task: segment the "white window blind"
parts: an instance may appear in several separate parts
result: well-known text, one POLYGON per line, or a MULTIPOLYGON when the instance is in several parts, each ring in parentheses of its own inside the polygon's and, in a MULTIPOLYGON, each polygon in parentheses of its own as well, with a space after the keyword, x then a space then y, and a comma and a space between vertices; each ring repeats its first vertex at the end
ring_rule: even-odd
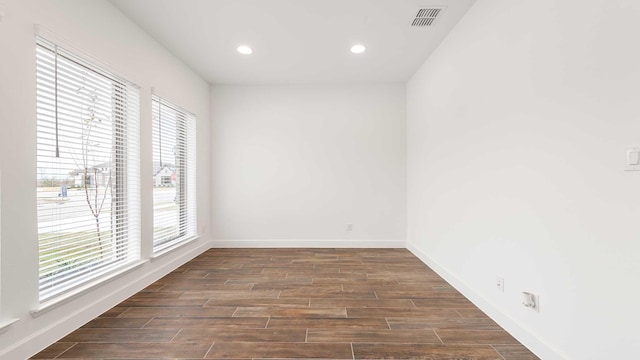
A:
POLYGON ((41 302, 70 291, 88 282, 109 274, 139 259, 140 224, 139 129, 139 89, 134 85, 89 63, 48 41, 38 37, 36 48, 37 85, 37 203, 39 250, 39 285, 41 302))
POLYGON ((197 233, 196 206, 196 171, 195 164, 196 156, 195 123, 196 119, 194 115, 154 95, 152 99, 153 133, 153 173, 154 229, 153 244, 155 253, 180 242, 193 238, 197 233))

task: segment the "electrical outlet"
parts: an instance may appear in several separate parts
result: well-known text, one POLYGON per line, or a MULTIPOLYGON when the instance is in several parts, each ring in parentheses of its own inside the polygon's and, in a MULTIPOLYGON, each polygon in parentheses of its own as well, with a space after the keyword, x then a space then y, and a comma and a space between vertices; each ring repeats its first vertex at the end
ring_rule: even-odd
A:
POLYGON ((500 276, 496 276, 496 281, 495 285, 499 292, 504 292, 504 278, 500 276))
POLYGON ((523 305, 537 312, 539 312, 539 296, 530 292, 522 292, 523 298, 523 305))

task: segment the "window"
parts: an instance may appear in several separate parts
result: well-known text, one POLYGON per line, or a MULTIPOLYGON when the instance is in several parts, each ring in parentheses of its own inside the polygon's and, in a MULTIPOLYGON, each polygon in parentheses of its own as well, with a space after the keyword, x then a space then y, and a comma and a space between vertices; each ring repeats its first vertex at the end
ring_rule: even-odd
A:
POLYGON ((153 96, 152 101, 153 131, 153 153, 154 175, 153 183, 154 221, 154 229, 153 244, 155 253, 180 242, 193 238, 196 234, 196 227, 195 146, 195 116, 157 96, 153 96))
POLYGON ((38 38, 36 47, 37 93, 37 203, 39 254, 39 286, 41 302, 68 292, 91 281, 114 272, 139 259, 140 220, 139 178, 139 89, 130 83, 99 68, 46 40, 38 38))

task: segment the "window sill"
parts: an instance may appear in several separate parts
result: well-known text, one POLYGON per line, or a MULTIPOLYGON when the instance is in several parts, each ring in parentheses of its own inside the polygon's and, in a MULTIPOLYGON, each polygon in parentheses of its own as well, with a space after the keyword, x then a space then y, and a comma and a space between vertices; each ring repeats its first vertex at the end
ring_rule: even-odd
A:
POLYGON ((5 331, 12 325, 19 321, 21 319, 15 318, 11 318, 13 319, 8 319, 0 322, 0 333, 5 331))
POLYGON ((164 256, 165 255, 172 252, 177 249, 193 242, 199 239, 201 235, 196 235, 189 237, 175 243, 162 248, 158 251, 153 253, 152 257, 151 258, 152 261, 164 256))
POLYGON ((127 273, 139 267, 148 262, 148 260, 139 260, 128 265, 112 273, 99 278, 84 285, 74 290, 41 303, 38 308, 31 311, 31 316, 35 318, 76 298, 94 289, 127 273))

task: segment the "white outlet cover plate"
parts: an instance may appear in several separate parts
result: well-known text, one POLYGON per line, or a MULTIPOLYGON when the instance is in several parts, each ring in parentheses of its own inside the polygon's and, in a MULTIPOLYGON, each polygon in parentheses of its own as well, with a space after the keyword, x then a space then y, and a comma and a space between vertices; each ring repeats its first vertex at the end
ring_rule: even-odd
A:
POLYGON ((504 278, 500 276, 496 276, 496 286, 499 291, 504 292, 504 278))
POLYGON ((523 292, 523 305, 528 308, 537 312, 541 311, 540 310, 539 295, 532 293, 527 292, 523 292), (534 306, 528 306, 526 305, 528 301, 528 296, 531 296, 534 302, 534 306))
POLYGON ((532 309, 537 312, 541 311, 540 310, 540 308, 539 295, 535 294, 534 295, 535 306, 532 309))
POLYGON ((636 146, 627 147, 625 154, 625 160, 626 164, 625 171, 640 171, 640 147, 636 146))

